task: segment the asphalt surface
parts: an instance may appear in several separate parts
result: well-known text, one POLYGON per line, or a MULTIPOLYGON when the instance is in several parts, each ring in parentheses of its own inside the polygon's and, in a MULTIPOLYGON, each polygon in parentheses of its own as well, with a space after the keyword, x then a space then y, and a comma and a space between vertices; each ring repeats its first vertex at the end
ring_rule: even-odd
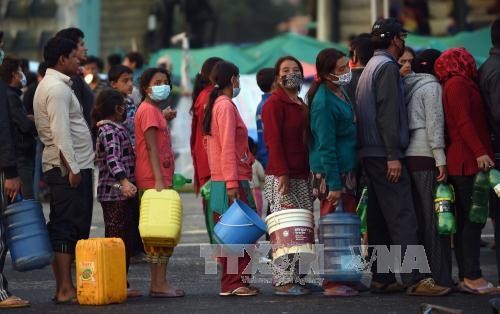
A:
MULTIPOLYGON (((102 306, 54 305, 51 301, 55 287, 50 266, 40 270, 23 273, 12 270, 9 256, 5 266, 5 274, 9 281, 10 290, 15 294, 29 299, 33 303, 30 308, 8 311, 22 313, 165 313, 171 312, 186 313, 368 313, 418 313, 420 303, 430 303, 460 309, 465 313, 491 313, 488 302, 491 297, 457 293, 444 297, 412 297, 401 294, 383 296, 364 293, 352 298, 328 298, 319 293, 301 297, 284 297, 274 296, 270 284, 264 283, 270 279, 266 277, 260 278, 261 282, 254 285, 261 288, 261 294, 255 297, 218 297, 220 278, 216 275, 205 274, 205 261, 200 255, 200 245, 208 243, 205 229, 200 200, 195 198, 193 194, 182 194, 184 205, 184 223, 181 243, 176 249, 170 261, 168 278, 174 284, 186 290, 186 297, 176 299, 153 299, 147 296, 149 289, 149 265, 141 261, 131 264, 128 278, 132 287, 140 289, 145 296, 130 300, 123 304, 102 306)), ((494 252, 490 247, 481 249, 481 262, 484 276, 493 283, 497 283, 497 275, 494 252)), ((94 208, 93 223, 91 237, 102 237, 104 233, 101 206, 96 202, 94 208)), ((483 233, 483 240, 493 243, 491 224, 488 224, 483 233)), ((44 204, 44 212, 48 214, 48 204, 44 204)), ((365 282, 369 283, 369 278, 364 278, 365 282)), ((310 278, 316 281, 320 278, 310 278)), ((453 270, 456 277, 457 270, 453 270)))

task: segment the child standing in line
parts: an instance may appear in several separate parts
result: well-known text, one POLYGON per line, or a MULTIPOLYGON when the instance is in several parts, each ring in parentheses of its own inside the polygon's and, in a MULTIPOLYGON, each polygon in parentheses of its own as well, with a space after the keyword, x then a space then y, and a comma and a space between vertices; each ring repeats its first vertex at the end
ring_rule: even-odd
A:
MULTIPOLYGON (((126 117, 126 110, 123 96, 116 90, 108 89, 103 91, 98 95, 95 106, 92 111, 93 129, 97 137, 96 144, 96 159, 99 169, 99 176, 97 192, 97 197, 102 207, 105 226, 105 237, 120 237, 125 244, 127 273, 130 265, 130 257, 133 252, 133 236, 134 214, 138 209, 138 202, 136 194, 135 179, 135 154, 131 142, 129 133, 123 124, 126 117)), ((141 296, 140 291, 133 289, 128 289, 128 297, 136 297, 141 296)))
MULTIPOLYGON (((252 194, 254 198, 258 215, 262 217, 263 203, 262 185, 263 185, 265 178, 265 172, 263 167, 261 163, 256 159, 252 166, 252 179, 250 182, 250 187, 252 191, 252 194)), ((248 143, 251 153, 255 156, 257 152, 257 146, 253 139, 249 137, 248 139, 248 143)))

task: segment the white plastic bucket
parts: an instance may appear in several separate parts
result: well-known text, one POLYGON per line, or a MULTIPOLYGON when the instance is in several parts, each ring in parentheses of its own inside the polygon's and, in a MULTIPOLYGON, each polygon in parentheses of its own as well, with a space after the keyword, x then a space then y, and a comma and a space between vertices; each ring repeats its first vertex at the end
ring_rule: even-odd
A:
POLYGON ((314 219, 313 214, 311 211, 304 209, 284 209, 268 216, 265 220, 268 228, 268 232, 270 236, 270 241, 273 245, 273 259, 275 260, 285 255, 299 253, 302 255, 314 255, 314 219))

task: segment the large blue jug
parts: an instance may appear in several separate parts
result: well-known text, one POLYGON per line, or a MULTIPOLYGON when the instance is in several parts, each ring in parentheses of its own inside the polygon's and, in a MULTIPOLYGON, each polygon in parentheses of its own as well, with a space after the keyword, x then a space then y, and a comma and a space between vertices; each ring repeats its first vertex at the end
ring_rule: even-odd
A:
POLYGON ((33 200, 21 200, 8 205, 3 215, 5 230, 6 242, 10 251, 13 267, 16 271, 26 271, 41 268, 50 264, 53 257, 53 251, 49 239, 41 202, 33 200))
POLYGON ((334 212, 320 218, 319 223, 319 242, 324 245, 324 274, 322 277, 331 281, 360 281, 362 274, 360 248, 361 244, 360 227, 360 218, 355 214, 343 212, 343 205, 341 201, 334 212))

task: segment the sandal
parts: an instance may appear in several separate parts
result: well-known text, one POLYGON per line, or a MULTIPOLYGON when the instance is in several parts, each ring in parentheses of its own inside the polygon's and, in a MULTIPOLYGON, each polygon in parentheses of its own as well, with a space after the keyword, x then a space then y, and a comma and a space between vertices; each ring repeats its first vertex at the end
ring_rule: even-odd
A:
POLYGON ((30 307, 31 305, 29 301, 27 300, 22 299, 16 296, 11 296, 6 299, 0 302, 0 308, 19 308, 30 307))
POLYGON ((74 305, 78 304, 77 295, 67 298, 69 299, 63 300, 58 300, 58 299, 54 297, 52 300, 53 300, 54 304, 59 305, 74 305))
POLYGON ((473 294, 478 295, 495 295, 500 294, 500 290, 499 288, 494 286, 491 282, 487 282, 487 284, 483 286, 476 288, 471 287, 469 286, 464 282, 459 282, 458 287, 461 292, 473 294))
POLYGON ((307 289, 302 287, 302 286, 293 284, 292 286, 285 290, 279 290, 275 288, 274 293, 275 295, 282 296, 299 296, 311 294, 309 293, 311 292, 307 289))
POLYGON ((240 287, 230 292, 220 292, 219 295, 222 296, 254 296, 258 294, 258 290, 254 289, 256 288, 246 287, 240 287))
POLYGON ((358 291, 348 286, 340 284, 332 286, 326 289, 323 293, 324 296, 343 297, 349 297, 356 296, 360 293, 358 291))
POLYGON ((128 288, 127 291, 127 298, 133 298, 142 297, 142 293, 137 289, 128 288))
POLYGON ((185 293, 183 289, 177 288, 173 288, 166 292, 159 292, 151 291, 149 292, 149 296, 152 298, 173 298, 184 297, 185 295, 185 293))

